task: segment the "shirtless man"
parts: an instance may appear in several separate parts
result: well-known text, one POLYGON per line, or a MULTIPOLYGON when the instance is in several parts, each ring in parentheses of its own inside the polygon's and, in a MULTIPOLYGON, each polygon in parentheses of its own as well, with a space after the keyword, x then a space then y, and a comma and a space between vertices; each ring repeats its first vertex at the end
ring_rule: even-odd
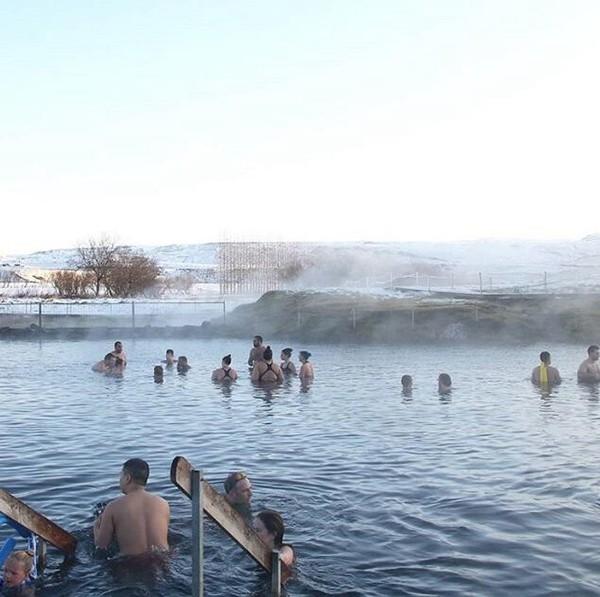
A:
POLYGON ((119 482, 121 490, 125 495, 109 503, 104 511, 97 519, 94 526, 94 541, 97 548, 106 550, 115 538, 121 555, 136 555, 155 550, 168 550, 169 546, 167 537, 170 515, 169 504, 162 498, 146 492, 145 488, 149 474, 149 466, 144 460, 133 458, 124 463, 119 482))
POLYGON ((270 346, 268 346, 264 349, 262 361, 257 361, 252 371, 251 378, 252 382, 267 383, 281 383, 284 379, 283 374, 279 365, 273 363, 273 354, 270 346))
POLYGON ((263 346, 263 340, 262 336, 258 335, 253 337, 253 347, 250 351, 248 359, 248 366, 253 368, 257 361, 258 362, 264 360, 264 356, 265 346, 263 346))
POLYGON ((600 364, 599 360, 600 356, 600 348, 596 345, 591 345, 588 349, 588 358, 583 361, 579 367, 577 374, 578 382, 583 383, 594 383, 600 381, 600 364))
POLYGON ((551 362, 551 356, 549 352, 544 351, 540 353, 540 358, 541 364, 533 369, 531 377, 532 384, 541 385, 555 385, 561 383, 561 378, 558 369, 550 366, 551 362))
POLYGON ((214 370, 211 377, 212 381, 219 382, 230 381, 234 381, 238 378, 238 374, 231 366, 231 354, 225 356, 222 360, 222 364, 220 368, 214 370))
POLYGON ((107 353, 102 361, 100 361, 93 366, 92 369, 93 371, 103 373, 110 373, 115 366, 116 359, 112 353, 107 353))
POLYGON ((248 477, 242 472, 232 472, 226 479, 224 483, 225 493, 225 498, 230 505, 241 514, 248 525, 252 523, 251 501, 252 495, 252 486, 248 477))
POLYGON ((125 351, 123 350, 123 346, 122 342, 118 341, 117 340, 114 344, 114 349, 111 354, 113 354, 116 358, 120 358, 123 362, 123 366, 127 366, 127 357, 125 351))
POLYGON ((177 364, 177 360, 174 355, 174 351, 171 349, 167 349, 166 351, 165 360, 161 361, 169 368, 172 367, 177 364))

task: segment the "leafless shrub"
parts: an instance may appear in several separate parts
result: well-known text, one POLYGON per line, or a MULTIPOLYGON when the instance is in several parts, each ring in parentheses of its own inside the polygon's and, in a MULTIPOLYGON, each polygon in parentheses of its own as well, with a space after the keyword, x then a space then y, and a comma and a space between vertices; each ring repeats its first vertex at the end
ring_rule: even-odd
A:
POLYGON ((75 269, 88 271, 93 277, 93 284, 95 296, 99 296, 102 285, 104 285, 111 269, 115 264, 120 248, 110 239, 104 236, 97 239, 90 239, 88 246, 82 246, 77 248, 77 256, 72 260, 71 264, 75 269))
POLYGON ((51 274, 51 282, 60 297, 67 298, 79 298, 86 297, 95 284, 95 278, 93 273, 85 271, 60 270, 51 274))
POLYGON ((150 292, 156 285, 157 279, 160 274, 160 269, 156 261, 142 252, 134 251, 128 248, 120 248, 116 253, 113 263, 109 268, 103 282, 108 294, 114 297, 130 297, 150 292))

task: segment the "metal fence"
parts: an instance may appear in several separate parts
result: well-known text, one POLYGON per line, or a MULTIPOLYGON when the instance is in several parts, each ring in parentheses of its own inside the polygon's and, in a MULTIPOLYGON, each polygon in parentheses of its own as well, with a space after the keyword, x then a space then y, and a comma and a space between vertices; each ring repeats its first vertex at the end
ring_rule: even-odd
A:
POLYGON ((11 327, 16 328, 29 327, 33 324, 45 329, 71 327, 75 328, 104 327, 179 327, 189 325, 201 325, 204 321, 219 318, 225 321, 227 316, 227 306, 224 300, 200 301, 141 301, 49 301, 0 303, 0 327, 11 327))

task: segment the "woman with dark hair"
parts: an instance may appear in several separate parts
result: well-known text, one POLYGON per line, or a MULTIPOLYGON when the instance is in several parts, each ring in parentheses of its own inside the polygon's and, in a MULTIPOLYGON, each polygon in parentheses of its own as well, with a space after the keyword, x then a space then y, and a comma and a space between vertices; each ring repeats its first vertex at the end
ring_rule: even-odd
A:
POLYGON ((232 358, 230 353, 229 355, 224 356, 222 360, 221 367, 213 371, 211 377, 212 381, 219 382, 232 382, 238 379, 238 375, 236 370, 231 367, 232 358))
POLYGON ((265 510, 260 512, 255 516, 253 524, 254 529, 265 545, 271 549, 279 549, 281 562, 287 567, 291 567, 295 559, 295 555, 292 545, 282 543, 285 530, 283 519, 279 513, 271 510, 265 510))
POLYGON ((292 353, 293 352, 292 348, 284 348, 281 352, 280 359, 281 357, 281 362, 280 367, 284 375, 297 375, 296 367, 295 366, 291 359, 292 353))
POLYGON ((299 376, 301 380, 309 380, 314 378, 314 372, 312 364, 308 361, 311 356, 311 353, 304 350, 299 352, 299 358, 301 365, 300 369, 299 376))
POLYGON ((254 382, 265 383, 270 383, 283 382, 283 374, 279 366, 273 362, 273 355, 271 347, 267 346, 264 351, 263 356, 263 360, 255 363, 251 376, 251 380, 254 382))

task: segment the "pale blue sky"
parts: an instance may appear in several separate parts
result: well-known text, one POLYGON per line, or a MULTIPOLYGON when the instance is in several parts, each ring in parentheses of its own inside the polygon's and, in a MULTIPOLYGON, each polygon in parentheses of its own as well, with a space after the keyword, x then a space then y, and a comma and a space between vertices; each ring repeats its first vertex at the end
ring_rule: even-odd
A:
POLYGON ((203 242, 223 239, 358 240, 430 240, 500 237, 568 238, 600 231, 595 219, 600 193, 598 174, 600 127, 599 41, 600 3, 593 1, 316 1, 52 1, 0 3, 0 115, 0 199, 2 203, 0 254, 74 245, 105 232, 126 243, 154 244, 203 242))

